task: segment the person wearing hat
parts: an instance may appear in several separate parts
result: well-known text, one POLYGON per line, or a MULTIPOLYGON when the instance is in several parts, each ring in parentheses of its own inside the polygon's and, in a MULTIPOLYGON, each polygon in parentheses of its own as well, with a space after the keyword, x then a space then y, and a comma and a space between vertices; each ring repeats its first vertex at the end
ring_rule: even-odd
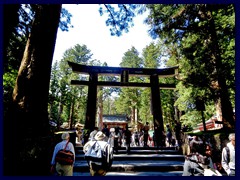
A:
POLYGON ((94 127, 94 130, 90 133, 89 138, 89 140, 94 140, 94 138, 98 131, 98 127, 94 127))
POLYGON ((75 162, 75 152, 73 144, 69 141, 70 137, 69 133, 65 132, 61 135, 62 141, 57 144, 56 145, 54 149, 54 150, 51 163, 51 172, 54 173, 55 169, 59 176, 72 176, 73 174, 73 168, 74 162, 73 163, 72 165, 63 165, 55 161, 55 158, 58 151, 64 149, 66 146, 66 150, 67 150, 71 151, 74 155, 74 160, 75 162))
POLYGON ((90 148, 96 144, 100 145, 102 151, 105 156, 102 157, 103 159, 102 163, 91 161, 93 160, 87 160, 88 162, 90 172, 91 176, 105 176, 108 170, 111 166, 112 165, 113 153, 112 149, 110 145, 107 141, 107 137, 106 136, 102 131, 98 131, 95 136, 94 139, 94 140, 89 141, 84 145, 83 150, 84 153, 87 153, 89 149, 90 148))

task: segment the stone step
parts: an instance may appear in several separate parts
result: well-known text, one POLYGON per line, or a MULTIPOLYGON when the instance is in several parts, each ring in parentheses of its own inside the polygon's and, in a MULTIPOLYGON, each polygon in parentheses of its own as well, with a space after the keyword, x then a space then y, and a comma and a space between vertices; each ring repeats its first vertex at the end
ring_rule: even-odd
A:
MULTIPOLYGON (((182 171, 183 169, 183 161, 165 161, 161 160, 149 161, 151 160, 145 161, 141 161, 137 160, 135 161, 131 160, 133 161, 113 161, 110 171, 124 172, 133 171, 142 171, 146 172, 151 171, 158 171, 162 172, 171 171, 182 171)), ((90 170, 86 161, 76 161, 74 165, 74 172, 85 172, 90 170)))
MULTIPOLYGON (((130 154, 180 154, 182 153, 178 150, 170 149, 162 149, 164 150, 158 149, 131 149, 130 152, 130 154)), ((117 155, 118 154, 126 154, 126 149, 119 149, 117 153, 113 153, 117 155)), ((84 154, 82 149, 78 149, 77 151, 76 149, 76 154, 84 154)))
MULTIPOLYGON (((180 176, 182 175, 184 160, 184 156, 175 148, 170 147, 166 148, 160 148, 148 147, 150 148, 142 147, 131 147, 131 154, 126 154, 126 150, 124 146, 118 149, 118 153, 114 155, 113 163, 109 171, 105 176, 180 176)), ((87 162, 84 158, 84 154, 81 147, 76 149, 76 159, 74 167, 74 176, 90 176, 89 169, 87 162)))
MULTIPOLYGON (((151 161, 158 160, 165 160, 172 161, 170 160, 177 161, 184 161, 184 155, 174 154, 114 154, 114 161, 122 161, 129 160, 127 161, 134 160, 142 161, 145 160, 153 160, 151 161)), ((85 154, 76 154, 76 161, 79 160, 85 160, 84 155, 85 154)))
MULTIPOLYGON (((177 147, 157 147, 159 148, 155 147, 151 147, 151 146, 149 147, 135 146, 129 148, 132 148, 130 149, 137 150, 176 150, 179 148, 177 147)), ((81 150, 84 148, 81 146, 76 146, 75 148, 76 152, 77 150, 81 150)), ((126 150, 126 147, 118 147, 118 150, 126 150)))
MULTIPOLYGON (((110 171, 112 172, 107 172, 106 176, 182 176, 182 171, 176 171, 160 172, 149 172, 151 171, 147 172, 114 172, 110 171)), ((75 172, 74 171, 73 176, 90 176, 90 173, 88 172, 75 172)))

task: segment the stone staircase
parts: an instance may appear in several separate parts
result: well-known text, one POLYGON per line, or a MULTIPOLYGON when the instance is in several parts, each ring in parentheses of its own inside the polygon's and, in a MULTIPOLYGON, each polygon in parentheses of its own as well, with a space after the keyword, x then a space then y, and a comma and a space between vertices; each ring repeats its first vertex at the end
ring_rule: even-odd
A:
MULTIPOLYGON (((131 147, 131 151, 130 154, 126 154, 126 149, 122 146, 118 151, 118 153, 114 155, 113 163, 111 169, 105 176, 181 176, 183 171, 184 157, 176 148, 172 147, 166 147, 157 149, 156 147, 131 147)), ((84 154, 82 148, 83 147, 76 147, 76 159, 74 167, 74 171, 73 176, 90 176, 88 165, 84 158, 84 154)))

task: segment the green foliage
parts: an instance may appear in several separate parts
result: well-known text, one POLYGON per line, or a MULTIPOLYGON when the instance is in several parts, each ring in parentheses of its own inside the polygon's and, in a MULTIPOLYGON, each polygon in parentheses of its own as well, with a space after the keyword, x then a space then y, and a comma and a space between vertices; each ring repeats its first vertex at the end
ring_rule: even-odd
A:
POLYGON ((235 38, 234 34, 235 24, 235 14, 233 5, 229 4, 214 5, 206 4, 150 4, 146 6, 150 11, 149 17, 144 21, 151 26, 150 33, 153 38, 161 38, 169 51, 169 59, 167 63, 169 65, 179 65, 179 74, 178 78, 179 82, 176 91, 178 98, 175 104, 179 110, 185 111, 184 119, 189 116, 190 118, 195 105, 195 98, 198 96, 204 97, 207 117, 211 114, 215 113, 212 107, 215 105, 217 99, 221 98, 223 107, 230 98, 233 106, 235 94, 234 87, 235 77, 234 79, 235 69, 234 71, 235 63, 235 38), (227 91, 231 94, 229 97, 221 95, 218 90, 218 86, 224 90, 222 91, 227 91), (226 82, 227 86, 226 90, 223 83, 221 82, 226 82))
POLYGON ((144 89, 143 89, 140 98, 141 96, 141 100, 140 104, 141 103, 139 111, 139 119, 143 121, 141 122, 146 122, 152 120, 153 118, 152 114, 151 113, 151 101, 150 96, 151 98, 151 93, 150 88, 146 88, 144 89))
POLYGON ((87 94, 87 87, 70 86, 70 80, 84 80, 88 77, 74 73, 72 71, 68 64, 68 60, 69 61, 86 65, 95 61, 91 61, 92 54, 90 50, 85 45, 81 45, 77 44, 72 48, 70 48, 64 52, 63 58, 60 62, 56 62, 53 66, 51 76, 49 97, 54 101, 49 101, 49 106, 53 106, 50 110, 51 118, 57 121, 62 122, 66 122, 71 121, 73 124, 77 122, 83 123, 85 119, 86 104, 87 94), (60 106, 63 106, 62 110, 59 109, 60 106))
MULTIPOLYGON (((134 116, 134 109, 138 109, 140 105, 140 99, 141 91, 136 88, 122 88, 119 93, 119 98, 115 100, 116 105, 116 109, 118 113, 123 114, 134 116)), ((139 52, 135 49, 137 48, 133 47, 126 52, 125 52, 121 62, 120 65, 121 67, 125 67, 138 68, 143 66, 143 62, 142 58, 139 57, 139 52)), ((129 77, 129 82, 137 82, 142 81, 142 80, 135 77, 129 77)))
POLYGON ((127 33, 129 30, 129 28, 133 26, 133 18, 134 18, 136 13, 142 14, 145 10, 145 6, 140 4, 115 4, 117 5, 103 4, 105 5, 100 5, 99 12, 101 16, 105 13, 109 14, 108 15, 108 19, 106 21, 106 25, 109 26, 110 26, 110 31, 112 36, 121 36, 123 31, 127 33))
MULTIPOLYGON (((179 65, 180 72, 179 76, 179 80, 176 91, 166 90, 161 90, 161 100, 163 113, 164 117, 168 123, 174 120, 173 114, 174 106, 177 106, 180 111, 187 112, 181 119, 192 125, 199 122, 199 115, 194 111, 195 101, 195 97, 200 96, 205 97, 206 110, 205 115, 208 118, 214 113, 214 100, 218 95, 218 91, 213 90, 212 85, 217 79, 216 66, 216 61, 212 58, 213 54, 212 50, 214 44, 210 35, 212 28, 206 16, 210 8, 215 24, 215 29, 219 46, 219 53, 222 61, 221 72, 225 78, 230 95, 229 98, 234 105, 235 101, 235 31, 235 14, 233 5, 226 4, 222 5, 210 6, 202 4, 151 4, 146 6, 150 10, 150 14, 145 22, 151 26, 150 33, 154 38, 161 37, 157 43, 152 43, 143 50, 143 58, 139 58, 139 52, 133 47, 125 53, 122 59, 121 67, 136 67, 157 68, 163 65, 172 66, 179 65), (174 96, 178 96, 175 102, 174 96)), ((65 51, 62 60, 53 65, 49 93, 49 104, 50 118, 56 120, 68 121, 71 117, 74 121, 83 121, 85 118, 85 112, 87 92, 87 87, 75 87, 70 85, 70 79, 86 79, 89 77, 73 74, 66 61, 70 61, 87 65, 102 65, 99 61, 91 59, 92 55, 91 51, 84 45, 77 45, 65 51), (71 107, 74 105, 74 110, 72 115, 71 107)), ((37 5, 27 5, 24 9, 23 5, 19 10, 21 17, 15 31, 12 35, 8 51, 8 61, 5 61, 3 80, 4 92, 4 97, 11 97, 11 92, 14 85, 18 67, 19 67, 27 37, 31 29, 32 18, 38 7, 37 5)), ((105 88, 99 91, 98 98, 101 97, 106 100, 107 107, 105 111, 120 114, 131 114, 133 108, 139 109, 139 119, 145 120, 152 117, 150 110, 150 89, 122 88, 105 88), (117 92, 119 97, 115 99, 108 98, 113 92, 117 92)), ((142 13, 145 9, 145 5, 128 4, 121 4, 114 6, 106 4, 101 6, 99 11, 101 15, 108 12, 109 16, 106 24, 112 28, 110 30, 112 35, 120 36, 123 31, 128 32, 128 30, 133 24, 133 19, 137 13, 142 13)), ((71 14, 62 8, 60 27, 63 31, 67 31, 71 27, 71 14)), ((129 77, 130 82, 148 82, 150 79, 143 78, 129 77)), ((117 77, 99 77, 104 81, 118 81, 117 77)), ((160 79, 161 83, 175 83, 172 77, 165 79, 160 79)))
POLYGON ((122 58, 122 62, 120 64, 121 67, 138 68, 143 67, 143 62, 141 58, 139 56, 139 52, 135 49, 137 48, 133 47, 126 52, 124 54, 122 58))
POLYGON ((59 27, 62 31, 67 31, 70 29, 68 28, 73 28, 73 26, 71 24, 71 20, 72 14, 68 12, 65 8, 62 8, 60 20, 59 27))
POLYGON ((124 114, 123 112, 117 112, 116 107, 116 103, 115 103, 116 101, 114 97, 111 97, 109 96, 105 98, 103 102, 103 114, 109 115, 124 114))
POLYGON ((154 43, 149 44, 151 45, 145 46, 147 47, 143 49, 144 65, 144 67, 149 68, 157 68, 159 66, 160 62, 159 63, 159 58, 161 55, 160 47, 155 45, 154 43))

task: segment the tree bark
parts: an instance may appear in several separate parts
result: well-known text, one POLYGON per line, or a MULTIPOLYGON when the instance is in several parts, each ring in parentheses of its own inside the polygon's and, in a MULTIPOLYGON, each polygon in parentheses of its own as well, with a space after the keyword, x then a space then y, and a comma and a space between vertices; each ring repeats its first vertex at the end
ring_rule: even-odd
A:
POLYGON ((220 100, 220 105, 222 114, 223 128, 226 129, 232 130, 235 129, 235 123, 233 117, 233 110, 232 105, 230 101, 230 98, 228 90, 226 83, 226 80, 222 73, 224 68, 222 64, 222 60, 220 54, 220 49, 218 44, 218 40, 216 32, 215 24, 214 19, 212 15, 211 9, 211 5, 209 5, 210 10, 208 11, 208 15, 210 28, 209 28, 211 39, 213 46, 212 50, 213 60, 215 61, 217 76, 218 88, 216 89, 216 93, 218 96, 218 98, 214 101, 219 102, 220 100))
POLYGON ((19 70, 13 93, 13 107, 10 120, 12 125, 9 130, 10 132, 6 138, 10 145, 7 147, 9 152, 9 157, 6 157, 7 164, 4 172, 7 175, 48 175, 51 158, 50 156, 52 149, 48 149, 51 147, 51 141, 49 138, 49 123, 47 110, 48 104, 49 83, 50 79, 51 67, 57 32, 60 18, 61 8, 61 4, 56 4, 54 5, 37 5, 37 8, 30 35, 29 35, 25 50, 19 70))
POLYGON ((74 110, 75 102, 75 98, 73 95, 71 104, 70 107, 71 105, 70 113, 69 124, 69 128, 72 129, 73 127, 74 121, 73 123, 74 117, 74 112, 75 114, 74 110))
POLYGON ((99 90, 101 93, 99 93, 97 97, 98 101, 98 123, 97 125, 100 131, 101 130, 104 128, 103 123, 103 97, 102 93, 103 89, 101 86, 99 90))

